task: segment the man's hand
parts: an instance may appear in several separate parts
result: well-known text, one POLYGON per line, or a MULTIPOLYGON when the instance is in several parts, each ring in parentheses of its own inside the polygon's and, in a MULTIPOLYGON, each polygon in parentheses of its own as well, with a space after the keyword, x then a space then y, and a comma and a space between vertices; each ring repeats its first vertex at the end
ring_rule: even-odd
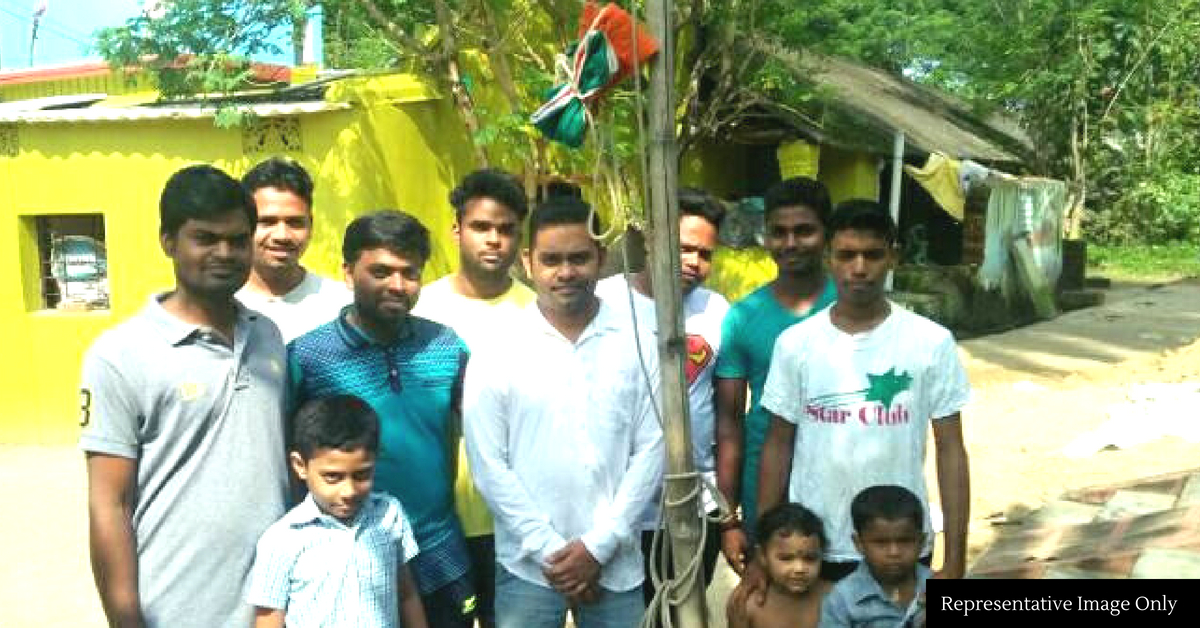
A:
POLYGON ((569 597, 580 597, 585 593, 587 588, 596 584, 599 578, 600 565, 587 549, 581 540, 577 539, 569 542, 566 546, 549 556, 547 565, 543 568, 543 572, 550 584, 561 593, 569 597))
POLYGON ((601 589, 598 583, 593 583, 584 586, 581 592, 576 595, 567 595, 568 606, 573 608, 582 605, 588 605, 593 604, 599 601, 601 594, 601 589))
POLYGON ((746 608, 750 598, 754 596, 754 605, 759 606, 765 604, 768 585, 766 573, 761 564, 755 560, 749 560, 746 564, 741 581, 731 594, 729 601, 730 607, 746 608))
POLYGON ((943 568, 934 572, 932 577, 936 579, 961 579, 965 577, 965 569, 960 565, 951 565, 943 563, 943 568))
POLYGON ((731 568, 739 575, 743 575, 745 570, 747 554, 749 550, 749 544, 747 536, 740 526, 734 526, 721 531, 721 546, 722 552, 731 568))

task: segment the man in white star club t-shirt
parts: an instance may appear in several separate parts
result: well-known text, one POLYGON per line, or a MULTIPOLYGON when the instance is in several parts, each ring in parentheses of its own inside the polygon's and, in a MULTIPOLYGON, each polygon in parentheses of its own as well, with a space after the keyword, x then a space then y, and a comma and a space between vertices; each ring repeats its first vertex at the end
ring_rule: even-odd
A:
MULTIPOLYGON (((884 281, 895 262, 896 225, 889 214, 874 201, 847 201, 836 209, 828 225, 830 270, 837 284, 839 297, 834 306, 784 332, 777 341, 761 404, 773 415, 764 449, 760 480, 760 513, 785 499, 805 505, 821 517, 830 538, 821 575, 831 582, 850 573, 861 559, 853 543, 850 504, 857 492, 874 485, 898 484, 918 495, 926 509, 925 529, 929 529, 928 498, 923 472, 928 428, 932 422, 941 505, 945 518, 945 558, 938 577, 958 578, 964 576, 969 505, 969 469, 961 428, 961 410, 969 399, 969 384, 950 332, 938 324, 889 302, 884 293, 884 281)), ((932 534, 921 552, 927 564, 932 550, 932 534)))

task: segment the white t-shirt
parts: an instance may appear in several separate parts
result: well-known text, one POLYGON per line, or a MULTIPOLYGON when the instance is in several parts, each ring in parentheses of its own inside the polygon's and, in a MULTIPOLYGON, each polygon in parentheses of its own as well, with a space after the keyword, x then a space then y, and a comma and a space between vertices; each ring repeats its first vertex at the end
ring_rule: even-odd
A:
POLYGON ((891 303, 891 313, 877 328, 860 334, 849 335, 832 325, 829 308, 779 335, 763 394, 762 407, 797 426, 788 500, 806 505, 822 519, 830 541, 825 560, 848 561, 861 559, 852 542, 851 502, 859 491, 877 484, 901 485, 916 494, 926 506, 926 554, 933 549, 923 465, 930 421, 960 412, 970 398, 969 384, 950 331, 931 321, 891 303))
POLYGON ((336 318, 343 307, 353 302, 353 294, 343 283, 306 271, 303 280, 287 294, 281 296, 267 295, 253 290, 246 284, 236 294, 237 299, 249 309, 257 311, 271 319, 279 328, 285 344, 305 333, 336 318))
MULTIPOLYGON (((725 298, 712 290, 698 286, 683 298, 683 311, 687 348, 685 371, 689 386, 689 404, 692 433, 694 465, 709 481, 715 483, 715 420, 713 376, 721 338, 721 325, 729 306, 725 298)), ((623 273, 599 281, 595 293, 626 320, 630 321, 629 288, 623 273)), ((657 327, 654 300, 632 289, 640 332, 652 333, 657 327)), ((649 528, 657 525, 658 505, 657 500, 646 514, 644 522, 649 528)), ((702 504, 706 512, 715 509, 716 504, 709 492, 704 491, 702 504)), ((642 347, 643 352, 657 352, 657 346, 642 347)))

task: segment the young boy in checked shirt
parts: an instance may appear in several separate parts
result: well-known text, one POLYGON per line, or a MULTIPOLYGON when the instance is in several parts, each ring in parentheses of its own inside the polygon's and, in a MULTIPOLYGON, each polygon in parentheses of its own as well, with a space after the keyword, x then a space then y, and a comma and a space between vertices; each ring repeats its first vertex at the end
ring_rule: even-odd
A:
POLYGON ((368 404, 354 396, 340 395, 311 401, 301 407, 295 418, 293 444, 289 457, 292 468, 309 489, 308 497, 265 532, 259 541, 246 593, 247 602, 255 607, 255 628, 361 627, 366 628, 428 628, 423 608, 407 563, 418 551, 411 527, 398 500, 388 495, 371 491, 379 439, 379 420, 368 404))

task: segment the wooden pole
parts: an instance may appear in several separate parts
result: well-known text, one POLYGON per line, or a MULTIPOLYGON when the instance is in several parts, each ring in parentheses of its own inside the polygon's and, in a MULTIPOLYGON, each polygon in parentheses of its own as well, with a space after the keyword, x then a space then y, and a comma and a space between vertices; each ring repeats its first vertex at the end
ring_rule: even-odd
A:
MULTIPOLYGON (((671 4, 668 0, 648 0, 646 4, 647 25, 660 44, 658 53, 651 63, 648 96, 648 133, 649 137, 648 172, 650 195, 651 279, 655 294, 664 436, 667 456, 666 475, 687 477, 694 472, 687 389, 684 368, 687 347, 683 329, 681 273, 679 252, 679 224, 677 200, 677 156, 674 85, 674 49, 671 4)), ((686 481, 663 481, 667 506, 665 513, 672 563, 676 576, 681 575, 700 550, 701 529, 699 492, 694 489, 698 480, 693 478, 686 481)), ((690 588, 670 597, 683 597, 683 602, 675 608, 674 625, 683 628, 703 628, 707 627, 703 573, 697 573, 690 588)))

